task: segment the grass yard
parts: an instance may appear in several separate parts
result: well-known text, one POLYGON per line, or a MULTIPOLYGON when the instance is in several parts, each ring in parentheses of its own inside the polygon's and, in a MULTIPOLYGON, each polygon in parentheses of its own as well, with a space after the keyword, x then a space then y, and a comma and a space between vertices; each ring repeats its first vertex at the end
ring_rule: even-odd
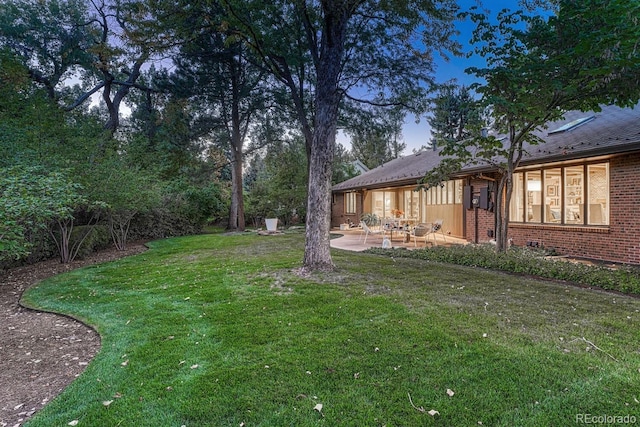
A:
POLYGON ((72 315, 94 326, 102 336, 102 351, 70 387, 29 422, 29 426, 217 426, 559 426, 592 423, 606 416, 640 420, 640 299, 476 269, 412 259, 396 259, 378 255, 333 251, 338 272, 302 278, 294 273, 302 259, 304 235, 255 236, 247 235, 206 235, 152 242, 150 251, 134 257, 61 275, 32 288, 23 299, 32 306, 72 315))

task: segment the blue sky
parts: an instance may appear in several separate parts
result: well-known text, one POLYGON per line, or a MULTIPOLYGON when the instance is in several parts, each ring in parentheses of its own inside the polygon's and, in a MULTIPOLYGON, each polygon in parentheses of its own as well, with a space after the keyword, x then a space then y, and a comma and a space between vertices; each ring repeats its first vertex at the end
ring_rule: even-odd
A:
MULTIPOLYGON (((451 57, 447 63, 439 57, 435 59, 437 64, 436 77, 436 82, 443 83, 452 79, 456 79, 458 84, 462 84, 469 85, 476 81, 475 76, 469 75, 464 72, 465 69, 472 66, 480 66, 484 65, 483 59, 479 57, 465 58, 451 57)), ((403 131, 404 142, 408 145, 403 155, 411 154, 414 148, 418 148, 426 144, 431 136, 430 128, 425 118, 421 118, 420 123, 416 124, 414 117, 407 117, 403 131)), ((514 10, 520 9, 517 0, 484 0, 481 5, 482 9, 490 11, 490 15, 495 17, 500 10, 507 8, 514 10)), ((473 24, 468 21, 464 22, 458 22, 457 26, 460 33, 458 39, 462 46, 465 52, 471 51, 473 47, 468 44, 473 30, 473 24)), ((472 6, 478 5, 478 0, 461 0, 459 3, 462 10, 467 10, 472 6)))

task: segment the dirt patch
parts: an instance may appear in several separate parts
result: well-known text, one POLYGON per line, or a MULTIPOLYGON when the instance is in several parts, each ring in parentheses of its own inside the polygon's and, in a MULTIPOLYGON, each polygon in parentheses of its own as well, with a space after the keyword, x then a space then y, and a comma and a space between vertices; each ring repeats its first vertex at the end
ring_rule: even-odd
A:
POLYGON ((19 426, 55 397, 81 373, 100 349, 100 338, 94 330, 78 321, 62 316, 30 310, 19 305, 20 297, 27 288, 44 279, 67 271, 88 265, 110 261, 142 252, 146 249, 142 242, 130 243, 127 251, 106 250, 96 253, 85 259, 64 265, 57 260, 44 261, 33 265, 0 271, 0 427, 12 427, 19 426))

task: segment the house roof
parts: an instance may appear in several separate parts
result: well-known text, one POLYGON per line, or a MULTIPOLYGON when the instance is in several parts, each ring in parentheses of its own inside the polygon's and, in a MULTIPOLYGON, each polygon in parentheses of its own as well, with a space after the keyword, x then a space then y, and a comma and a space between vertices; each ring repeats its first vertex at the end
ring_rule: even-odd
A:
MULTIPOLYGON (((546 128, 533 132, 546 142, 538 145, 525 145, 525 154, 520 166, 582 159, 596 156, 618 154, 627 152, 640 151, 640 103, 633 108, 622 108, 614 106, 603 106, 601 112, 590 112, 572 111, 565 113, 564 119, 549 123, 546 128), (579 119, 585 119, 580 124, 579 119)), ((376 168, 334 186, 333 191, 344 191, 362 188, 374 189, 395 186, 416 184, 419 179, 425 176, 426 172, 439 164, 441 158, 436 150, 427 150, 392 160, 376 168)), ((492 167, 486 166, 465 167, 461 172, 468 173, 490 171, 492 167)))

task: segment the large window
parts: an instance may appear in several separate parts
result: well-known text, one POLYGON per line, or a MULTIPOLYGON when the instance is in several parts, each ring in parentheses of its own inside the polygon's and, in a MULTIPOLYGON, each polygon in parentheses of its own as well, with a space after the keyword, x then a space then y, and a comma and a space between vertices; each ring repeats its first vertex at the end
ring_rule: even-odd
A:
POLYGON ((588 204, 587 216, 588 224, 593 225, 605 225, 609 224, 608 216, 609 212, 609 175, 608 164, 587 165, 587 175, 589 184, 587 196, 588 204))
POLYGON ((404 208, 405 216, 409 218, 419 218, 419 213, 420 203, 419 205, 420 198, 420 194, 413 190, 404 190, 404 208))
POLYGON ((372 196, 373 196, 373 213, 375 214, 380 218, 393 217, 391 211, 396 208, 395 197, 395 192, 391 191, 375 191, 372 196))
POLYGON ((527 214, 526 221, 531 222, 538 223, 542 222, 542 176, 540 171, 525 172, 525 183, 527 195, 526 202, 526 208, 527 214))
POLYGON ((349 192, 351 193, 345 193, 345 213, 348 214, 356 214, 356 207, 357 193, 353 192, 349 192))
POLYGON ((561 201, 563 192, 562 181, 562 168, 546 169, 543 174, 543 179, 545 191, 543 218, 545 223, 561 223, 561 201))
POLYGON ((609 165, 605 163, 582 165, 528 171, 514 174, 514 186, 511 200, 510 217, 512 221, 520 222, 577 225, 608 225, 609 199, 609 165))

